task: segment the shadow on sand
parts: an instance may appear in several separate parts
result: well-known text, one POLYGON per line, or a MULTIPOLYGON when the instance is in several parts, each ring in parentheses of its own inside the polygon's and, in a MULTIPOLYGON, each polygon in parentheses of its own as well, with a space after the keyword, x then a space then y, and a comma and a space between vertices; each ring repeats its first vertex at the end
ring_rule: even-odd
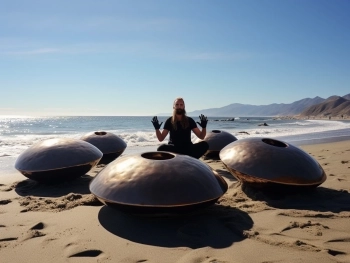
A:
POLYGON ((165 247, 184 247, 197 248, 209 246, 215 248, 224 248, 229 246, 244 239, 244 230, 252 229, 253 223, 251 218, 247 213, 237 209, 216 204, 208 208, 199 210, 194 213, 185 215, 156 217, 144 216, 138 216, 124 213, 107 206, 102 207, 98 215, 99 222, 105 229, 113 234, 128 240, 143 244, 165 247))
POLYGON ((260 189, 253 188, 244 184, 242 187, 243 192, 249 197, 254 200, 260 201, 264 201, 270 206, 275 208, 286 209, 311 210, 311 211, 328 212, 338 213, 344 211, 350 211, 350 194, 345 190, 338 190, 322 187, 313 188, 306 191, 297 191, 293 192, 289 191, 285 193, 272 192, 264 191, 260 189))
POLYGON ((60 197, 66 195, 70 193, 85 194, 90 194, 89 184, 93 178, 92 176, 86 174, 76 179, 71 181, 53 184, 46 184, 40 183, 30 179, 22 180, 24 181, 17 182, 12 185, 12 188, 15 189, 16 193, 21 196, 27 196, 50 197, 60 197))

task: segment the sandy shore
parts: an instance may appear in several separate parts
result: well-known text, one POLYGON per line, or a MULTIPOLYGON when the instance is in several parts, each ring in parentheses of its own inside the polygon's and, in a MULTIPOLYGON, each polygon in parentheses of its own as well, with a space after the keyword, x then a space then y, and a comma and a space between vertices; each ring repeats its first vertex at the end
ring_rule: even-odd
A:
POLYGON ((12 181, 0 181, 0 263, 25 262, 162 262, 196 263, 201 262, 213 263, 232 262, 294 262, 350 262, 350 140, 341 142, 299 146, 320 163, 327 175, 327 181, 313 191, 301 193, 273 195, 244 187, 228 172, 220 160, 203 160, 224 177, 230 187, 227 192, 215 205, 190 215, 170 218, 148 217, 139 217, 125 214, 100 204, 89 191, 88 184, 103 166, 96 167, 86 175, 68 184, 53 186, 41 185, 27 179, 15 170, 5 176, 12 181))

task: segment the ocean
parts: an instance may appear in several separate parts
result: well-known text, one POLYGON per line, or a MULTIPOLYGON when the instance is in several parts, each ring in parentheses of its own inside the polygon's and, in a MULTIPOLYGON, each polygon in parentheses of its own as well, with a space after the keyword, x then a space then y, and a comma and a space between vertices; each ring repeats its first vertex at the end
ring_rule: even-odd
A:
MULTIPOLYGON (((13 168, 15 160, 19 154, 38 141, 46 139, 64 137, 78 139, 88 132, 97 131, 105 131, 113 133, 120 137, 127 143, 127 147, 123 154, 130 154, 138 152, 151 151, 155 150, 161 143, 157 140, 151 120, 153 116, 63 116, 51 117, 0 116, 0 169, 8 169, 13 168)), ((337 140, 345 139, 350 136, 350 120, 309 120, 281 119, 273 117, 236 117, 233 122, 226 117, 208 117, 207 133, 213 130, 222 130, 231 133, 238 139, 250 137, 265 137, 278 139, 292 144, 299 145, 318 141, 337 140), (269 126, 258 126, 264 122, 269 126)), ((158 116, 159 122, 164 122, 169 117, 163 116, 158 116)), ((192 133, 192 141, 196 141, 196 136, 192 133)), ((199 121, 198 115, 196 116, 194 121, 199 121)), ((162 143, 167 142, 167 138, 162 143)))

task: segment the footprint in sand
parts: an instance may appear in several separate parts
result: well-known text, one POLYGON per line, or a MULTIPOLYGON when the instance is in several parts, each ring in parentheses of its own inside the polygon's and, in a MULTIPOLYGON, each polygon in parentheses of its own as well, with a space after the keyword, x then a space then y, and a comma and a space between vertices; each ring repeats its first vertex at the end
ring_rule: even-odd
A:
POLYGON ((23 241, 25 241, 33 238, 42 237, 47 235, 38 230, 41 230, 45 228, 45 224, 41 222, 38 223, 30 228, 24 236, 22 240, 23 241))
POLYGON ((346 254, 345 252, 329 249, 327 250, 328 254, 329 254, 333 256, 342 255, 346 254))
POLYGON ((12 237, 14 238, 6 238, 0 239, 0 242, 13 241, 19 239, 16 237, 12 237))
POLYGON ((80 249, 81 245, 81 242, 70 242, 72 243, 68 243, 65 247, 66 250, 68 250, 68 258, 75 257, 97 257, 101 255, 102 254, 104 254, 103 251, 102 251, 98 249, 89 249, 81 251, 83 249, 80 249), (77 252, 78 251, 80 252, 77 252))
POLYGON ((5 205, 12 202, 11 200, 7 199, 3 200, 0 200, 0 205, 5 205))
MULTIPOLYGON (((350 242, 350 237, 344 237, 346 238, 342 238, 332 239, 325 242, 328 243, 341 243, 345 244, 343 246, 344 248, 348 248, 350 246, 346 243, 350 242)), ((347 253, 342 251, 330 249, 327 250, 327 251, 330 255, 334 256, 347 254, 347 253)))
POLYGON ((319 223, 312 223, 311 221, 303 222, 292 221, 288 226, 281 230, 281 233, 285 231, 297 228, 301 229, 308 228, 306 229, 316 228, 318 234, 321 229, 329 229, 329 227, 321 224, 319 223))
POLYGON ((10 244, 14 244, 10 242, 15 241, 19 238, 15 237, 9 237, 7 238, 1 238, 0 241, 0 249, 12 245, 10 244))
POLYGON ((329 240, 326 242, 350 242, 350 237, 348 238, 334 239, 329 240))
POLYGON ((7 192, 11 191, 12 190, 14 189, 12 188, 14 187, 3 184, 0 184, 0 191, 7 192))
POLYGON ((88 250, 76 253, 69 256, 68 255, 69 259, 71 257, 96 257, 103 253, 101 250, 93 249, 89 250, 88 250))
POLYGON ((40 222, 39 223, 35 225, 31 228, 29 229, 32 230, 40 230, 44 229, 45 225, 44 223, 40 222))

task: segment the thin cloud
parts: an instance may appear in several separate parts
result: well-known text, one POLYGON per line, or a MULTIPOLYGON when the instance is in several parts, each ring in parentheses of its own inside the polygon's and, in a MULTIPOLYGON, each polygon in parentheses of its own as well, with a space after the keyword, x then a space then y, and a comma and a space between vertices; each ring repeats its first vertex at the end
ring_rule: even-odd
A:
POLYGON ((2 28, 13 28, 25 30, 28 32, 34 31, 35 32, 43 32, 47 31, 60 33, 69 32, 94 32, 98 33, 105 32, 113 33, 120 32, 141 32, 163 31, 181 29, 185 24, 185 22, 177 19, 173 19, 165 17, 147 18, 134 16, 128 17, 119 15, 117 16, 74 16, 63 16, 55 14, 50 15, 44 14, 33 14, 21 12, 11 12, 13 13, 3 14, 0 20, 3 23, 2 28))
POLYGON ((26 50, 22 50, 12 51, 2 52, 2 54, 9 55, 33 55, 50 54, 60 53, 63 52, 59 49, 55 48, 39 48, 41 49, 26 50))
POLYGON ((233 52, 231 51, 223 52, 205 51, 191 50, 184 48, 179 48, 175 46, 170 46, 167 44, 162 44, 149 41, 136 41, 138 42, 100 43, 84 43, 69 45, 58 47, 34 47, 31 44, 28 48, 18 46, 15 50, 10 48, 6 51, 0 52, 1 55, 14 56, 36 56, 62 54, 76 55, 85 54, 89 54, 108 53, 112 55, 134 56, 141 57, 176 61, 230 61, 247 60, 256 57, 255 53, 244 51, 233 52))
POLYGON ((245 52, 199 52, 193 51, 195 52, 188 52, 178 53, 173 55, 173 59, 183 60, 202 61, 220 61, 225 60, 229 61, 236 60, 243 60, 250 59, 254 57, 253 53, 245 52))

